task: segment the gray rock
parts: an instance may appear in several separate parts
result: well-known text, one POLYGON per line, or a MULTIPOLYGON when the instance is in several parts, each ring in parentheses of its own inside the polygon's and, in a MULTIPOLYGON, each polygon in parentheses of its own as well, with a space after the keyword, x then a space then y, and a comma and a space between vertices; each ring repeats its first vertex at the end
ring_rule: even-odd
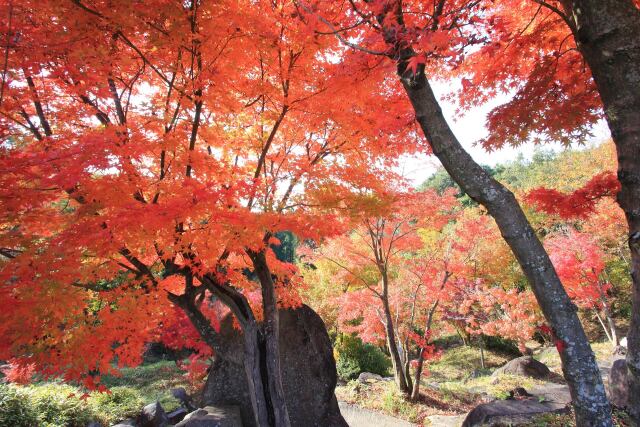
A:
POLYGON ((483 376, 487 376, 489 374, 484 370, 479 369, 475 369, 469 374, 468 374, 464 381, 467 382, 474 379, 479 378, 483 376))
POLYGON ((628 374, 627 365, 625 359, 618 359, 614 361, 609 374, 609 382, 610 402, 614 405, 620 408, 626 407, 628 402, 628 387, 627 382, 628 374))
POLYGON ((111 427, 135 427, 136 425, 136 421, 132 419, 128 419, 121 421, 111 427))
POLYGON ((509 425, 507 426, 530 425, 533 416, 545 413, 561 413, 568 412, 568 408, 564 404, 553 402, 540 402, 536 397, 532 397, 519 400, 497 400, 492 402, 479 405, 469 412, 464 421, 461 427, 500 426, 509 425))
POLYGON ((612 353, 614 357, 619 356, 625 356, 627 353, 627 349, 625 346, 619 345, 615 347, 612 353))
MULTIPOLYGON (((303 306, 295 310, 280 310, 280 344, 283 387, 292 427, 348 427, 342 416, 334 393, 337 380, 337 376, 332 346, 323 321, 310 307, 303 306)), ((244 426, 251 427, 256 426, 248 390, 243 362, 243 349, 242 336, 233 326, 233 319, 228 316, 222 320, 219 339, 221 344, 230 356, 217 359, 212 366, 202 394, 203 405, 220 406, 239 406, 244 426)))
POLYGON ((546 401, 550 401, 566 405, 572 402, 572 400, 568 386, 561 384, 556 384, 547 382, 543 384, 532 386, 529 390, 530 393, 538 398, 546 401))
POLYGON ((177 423, 175 427, 243 427, 240 408, 236 406, 206 406, 205 408, 197 409, 186 416, 181 422, 177 423))
POLYGON ((139 419, 141 427, 167 427, 169 424, 169 419, 166 413, 160 403, 156 401, 156 402, 147 405, 143 408, 139 419))
POLYGON ((181 387, 171 389, 171 393, 176 399, 180 401, 183 406, 190 412, 196 410, 194 409, 198 409, 193 405, 191 396, 187 393, 186 388, 181 387))
POLYGON ((439 390, 441 389, 441 385, 439 383, 435 382, 428 382, 427 385, 427 387, 435 390, 439 390))
POLYGON ((456 416, 436 415, 432 415, 427 417, 431 424, 429 425, 436 427, 460 427, 464 420, 465 416, 456 416))
POLYGON ((358 377, 358 381, 362 383, 373 382, 382 381, 384 380, 382 376, 377 374, 366 372, 362 372, 358 377))
POLYGON ((171 424, 176 424, 184 419, 188 413, 187 409, 180 407, 168 413, 167 415, 171 424))
POLYGON ((522 356, 508 362, 503 366, 496 370, 492 375, 495 376, 502 374, 507 374, 523 376, 541 379, 547 378, 550 374, 550 370, 547 366, 530 356, 522 356))
POLYGON ((340 409, 348 423, 349 426, 354 427, 416 427, 416 425, 400 419, 375 411, 374 411, 344 402, 339 402, 340 409))

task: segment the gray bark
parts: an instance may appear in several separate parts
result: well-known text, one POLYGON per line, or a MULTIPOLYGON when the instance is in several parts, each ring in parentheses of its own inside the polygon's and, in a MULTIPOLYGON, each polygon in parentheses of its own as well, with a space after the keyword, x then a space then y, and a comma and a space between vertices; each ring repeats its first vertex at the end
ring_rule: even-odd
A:
POLYGON ((279 342, 279 315, 277 307, 277 299, 274 281, 267 263, 264 251, 258 252, 248 251, 256 273, 261 284, 263 313, 264 317, 263 326, 264 353, 261 361, 264 365, 268 380, 265 384, 268 388, 268 395, 273 411, 273 426, 278 427, 291 427, 281 377, 279 342))
POLYGON ((628 342, 627 365, 629 369, 629 410, 634 420, 640 420, 640 12, 631 0, 561 0, 576 41, 577 45, 590 69, 602 100, 607 121, 617 150, 618 164, 618 178, 621 184, 618 202, 625 213, 629 229, 629 244, 631 255, 631 272, 633 284, 632 298, 633 308, 628 342))
POLYGON ((405 395, 409 395, 411 390, 408 380, 411 381, 406 375, 400 355, 396 339, 396 335, 393 325, 393 320, 389 306, 387 293, 383 292, 382 298, 383 308, 385 319, 385 331, 387 346, 391 356, 392 365, 394 372, 394 378, 397 386, 401 393, 405 395))
POLYGON ((419 71, 415 76, 409 76, 402 61, 398 71, 407 94, 414 108, 417 121, 431 145, 433 151, 453 179, 472 199, 484 206, 495 220, 503 237, 513 252, 530 284, 544 315, 557 337, 565 343, 565 349, 560 354, 565 378, 571 391, 577 424, 581 426, 612 426, 611 412, 595 357, 577 315, 577 310, 565 291, 546 252, 513 194, 481 168, 463 148, 453 133, 442 113, 440 106, 423 71, 419 71))

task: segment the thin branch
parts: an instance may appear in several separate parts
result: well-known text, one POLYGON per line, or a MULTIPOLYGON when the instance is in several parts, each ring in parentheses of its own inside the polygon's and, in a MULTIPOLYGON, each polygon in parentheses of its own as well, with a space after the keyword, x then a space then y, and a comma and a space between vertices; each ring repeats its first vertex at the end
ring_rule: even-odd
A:
POLYGON ((45 115, 33 80, 31 76, 26 73, 25 70, 25 74, 28 85, 31 92, 34 104, 38 117, 43 128, 46 136, 51 136, 52 132, 48 121, 45 115))
POLYGON ((348 41, 345 37, 341 35, 339 30, 329 21, 320 15, 315 13, 313 10, 301 2, 295 1, 294 3, 299 6, 306 12, 312 15, 314 15, 331 30, 328 34, 333 34, 338 38, 340 42, 349 47, 356 50, 364 52, 369 54, 381 56, 389 56, 389 52, 383 51, 376 51, 366 48, 354 43, 348 41))
POLYGON ((108 84, 111 95, 115 105, 120 126, 126 124, 126 117, 122 106, 120 97, 118 94, 114 79, 110 77, 108 79, 108 84))
MULTIPOLYGON (((203 103, 200 99, 195 104, 195 111, 190 138, 188 152, 189 150, 189 160, 186 169, 186 176, 191 177, 192 168, 190 155, 194 150, 197 137, 198 130, 200 123, 201 112, 203 103)), ((197 90, 195 94, 199 99, 201 95, 201 90, 197 90)))
POLYGON ((3 247, 1 248, 0 249, 0 255, 1 255, 7 258, 12 259, 22 253, 22 251, 17 249, 3 247))
POLYGON ((556 14, 567 24, 571 31, 575 34, 577 33, 577 29, 575 23, 563 12, 558 8, 542 0, 532 0, 536 3, 550 10, 556 14))
POLYGON ((4 62, 2 76, 2 81, 0 87, 0 106, 2 103, 3 97, 6 80, 6 76, 8 68, 8 62, 10 43, 11 28, 12 24, 13 10, 13 2, 9 0, 9 7, 8 26, 6 36, 6 41, 4 57, 4 62))

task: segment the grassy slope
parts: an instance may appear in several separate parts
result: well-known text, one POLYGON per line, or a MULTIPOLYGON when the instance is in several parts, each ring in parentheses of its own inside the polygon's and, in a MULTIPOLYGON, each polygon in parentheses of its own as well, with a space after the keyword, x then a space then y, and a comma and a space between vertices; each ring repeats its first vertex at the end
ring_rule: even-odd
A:
MULTIPOLYGON (((429 415, 441 414, 445 415, 464 414, 483 401, 483 394, 502 399, 508 397, 508 392, 516 387, 523 387, 528 390, 534 385, 544 383, 534 379, 508 375, 492 377, 491 373, 512 358, 490 350, 485 350, 485 370, 480 369, 480 353, 477 348, 458 346, 445 350, 440 359, 428 365, 429 375, 423 379, 421 398, 417 404, 409 404, 396 392, 393 382, 382 382, 363 384, 353 381, 336 389, 338 399, 370 409, 380 411, 412 422, 423 423, 429 415)), ((537 352, 535 357, 544 363, 556 374, 554 381, 561 381, 560 359, 555 348, 547 348, 537 352)), ((571 416, 558 417, 545 416, 531 421, 533 426, 571 426, 571 416)), ((599 361, 608 361, 611 356, 611 346, 607 343, 594 343, 593 348, 599 361)))
MULTIPOLYGON (((90 420, 95 420, 106 426, 130 417, 135 418, 145 404, 159 401, 167 412, 179 407, 180 402, 170 394, 171 388, 180 387, 189 388, 183 373, 173 361, 161 361, 144 365, 134 368, 124 368, 120 377, 103 377, 103 383, 111 389, 109 393, 92 392, 86 399, 82 398, 83 392, 80 388, 54 381, 39 382, 26 386, 12 386, 27 402, 31 410, 39 415, 38 426, 55 427, 84 426, 90 420)), ((11 424, 20 425, 19 419, 11 424)))

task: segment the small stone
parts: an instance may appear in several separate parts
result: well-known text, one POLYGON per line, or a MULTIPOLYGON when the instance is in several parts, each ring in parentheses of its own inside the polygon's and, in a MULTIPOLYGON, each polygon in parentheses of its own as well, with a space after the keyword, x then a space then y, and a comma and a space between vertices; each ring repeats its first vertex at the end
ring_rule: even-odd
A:
POLYGON ((195 410, 186 416, 181 422, 177 423, 175 427, 242 427, 242 422, 240 410, 239 406, 207 406, 204 408, 195 410))
POLYGON ((383 377, 377 374, 375 374, 367 372, 362 372, 358 377, 358 381, 362 383, 375 382, 379 381, 383 381, 383 377))
POLYGON ((140 417, 140 427, 167 427, 169 424, 169 419, 166 413, 160 403, 156 401, 156 402, 146 405, 142 410, 140 417))
POLYGON ((520 399, 532 396, 522 387, 517 387, 515 388, 509 392, 510 396, 515 399, 520 399))
POLYGON ((625 346, 619 345, 614 348, 613 353, 612 351, 613 356, 625 356, 627 353, 627 349, 625 346))

